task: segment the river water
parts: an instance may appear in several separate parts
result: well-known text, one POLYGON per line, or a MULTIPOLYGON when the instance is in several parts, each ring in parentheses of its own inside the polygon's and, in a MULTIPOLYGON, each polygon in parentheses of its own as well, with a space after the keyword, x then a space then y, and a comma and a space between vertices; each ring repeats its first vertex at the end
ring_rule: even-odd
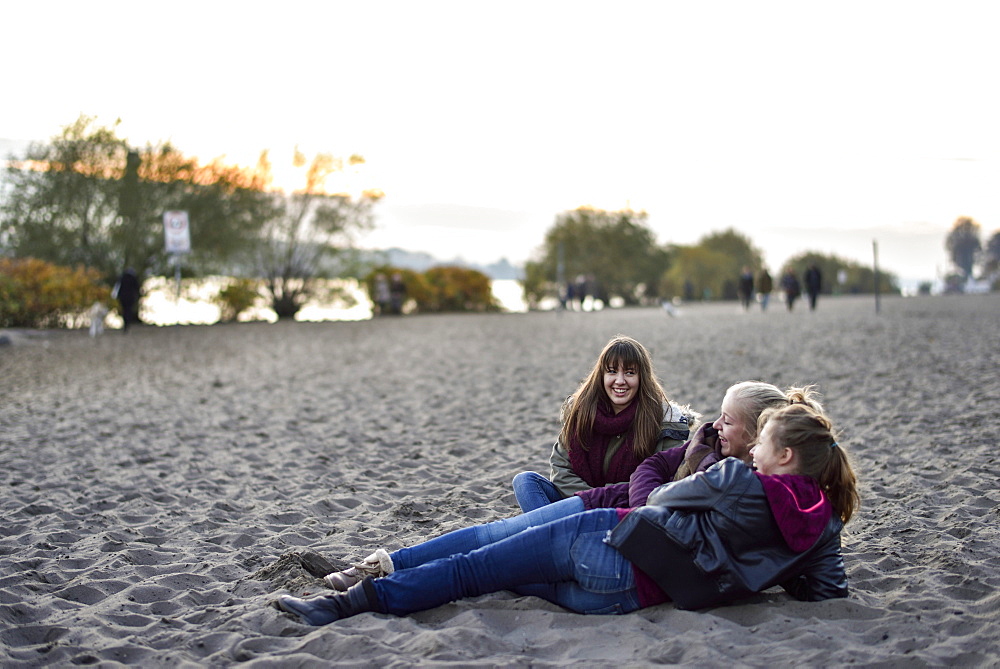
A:
MULTIPOLYGON (((220 319, 220 308, 212 301, 229 280, 225 277, 211 277, 182 280, 179 293, 177 283, 172 279, 158 277, 147 280, 143 286, 142 321, 148 324, 159 325, 192 324, 212 324, 220 319)), ((371 319, 373 315, 372 303, 363 287, 355 280, 331 280, 329 284, 341 287, 353 297, 354 305, 338 302, 323 303, 317 302, 307 303, 295 317, 300 321, 359 320, 371 319)), ((526 312, 527 308, 520 283, 515 280, 493 280, 492 293, 505 310, 511 312, 526 312)), ((255 306, 241 314, 240 321, 277 321, 277 316, 261 298, 255 306)), ((113 327, 120 325, 120 319, 116 324, 114 315, 109 315, 108 324, 113 327)))

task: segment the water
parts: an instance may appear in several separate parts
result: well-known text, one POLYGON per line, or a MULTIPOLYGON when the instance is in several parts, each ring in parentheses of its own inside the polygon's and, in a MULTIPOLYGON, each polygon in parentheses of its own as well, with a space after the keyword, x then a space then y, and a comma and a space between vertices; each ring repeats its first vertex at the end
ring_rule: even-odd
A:
MULTIPOLYGON (((212 277, 182 280, 179 297, 176 282, 172 279, 157 277, 145 281, 142 308, 142 318, 145 323, 156 325, 197 324, 211 324, 219 321, 221 310, 212 300, 229 281, 227 277, 212 277)), ((310 301, 296 315, 297 321, 363 320, 373 318, 373 306, 364 288, 355 280, 331 280, 328 284, 344 289, 354 301, 353 305, 342 302, 319 303, 310 301)), ((493 295, 505 310, 511 312, 526 312, 527 308, 520 283, 515 280, 493 280, 492 285, 493 295)), ((257 304, 240 315, 239 321, 278 321, 276 314, 260 299, 257 304)), ((109 315, 108 324, 112 327, 120 327, 120 319, 115 323, 116 315, 109 315)))

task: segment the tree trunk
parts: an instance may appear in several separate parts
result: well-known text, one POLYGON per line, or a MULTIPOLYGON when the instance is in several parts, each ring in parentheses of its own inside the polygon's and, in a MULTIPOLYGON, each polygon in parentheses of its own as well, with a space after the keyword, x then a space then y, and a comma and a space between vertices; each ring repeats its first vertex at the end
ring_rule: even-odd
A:
POLYGON ((279 319, 293 318, 300 309, 300 306, 294 298, 286 296, 272 300, 272 307, 279 319))

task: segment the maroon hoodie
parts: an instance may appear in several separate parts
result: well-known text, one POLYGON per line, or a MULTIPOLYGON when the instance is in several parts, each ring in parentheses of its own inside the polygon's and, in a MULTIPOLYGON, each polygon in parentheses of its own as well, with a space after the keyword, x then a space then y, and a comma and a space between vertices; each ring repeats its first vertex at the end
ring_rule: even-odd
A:
POLYGON ((832 505, 813 477, 801 475, 767 475, 756 473, 763 486, 768 502, 777 524, 789 548, 796 552, 803 552, 812 546, 820 536, 832 516, 832 505))

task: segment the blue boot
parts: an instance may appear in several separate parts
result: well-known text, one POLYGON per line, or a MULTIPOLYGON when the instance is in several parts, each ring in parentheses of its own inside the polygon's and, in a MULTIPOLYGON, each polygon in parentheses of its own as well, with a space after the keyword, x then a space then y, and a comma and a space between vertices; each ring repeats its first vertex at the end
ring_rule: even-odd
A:
POLYGON ((289 595, 281 595, 276 602, 279 609, 296 615, 308 624, 315 626, 325 625, 338 620, 366 612, 378 611, 377 598, 371 578, 367 578, 345 591, 322 595, 308 599, 297 598, 289 595))

